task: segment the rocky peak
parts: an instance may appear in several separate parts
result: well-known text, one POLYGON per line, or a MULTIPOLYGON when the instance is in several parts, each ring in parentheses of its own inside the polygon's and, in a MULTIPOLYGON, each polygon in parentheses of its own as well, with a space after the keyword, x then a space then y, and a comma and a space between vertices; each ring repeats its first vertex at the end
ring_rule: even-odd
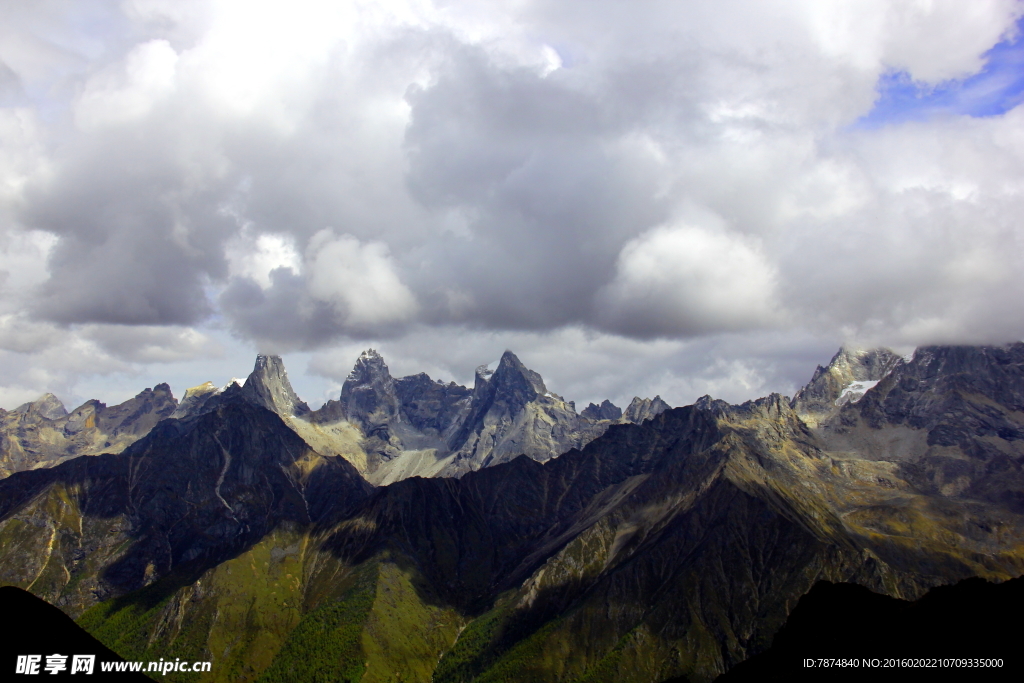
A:
POLYGON ((477 368, 473 397, 474 403, 489 405, 494 402, 506 404, 514 413, 530 402, 547 394, 547 389, 540 375, 526 367, 513 352, 506 350, 492 371, 490 365, 477 368))
POLYGON ((14 412, 19 412, 28 415, 36 415, 51 420, 58 419, 64 417, 68 414, 66 409, 62 402, 52 393, 46 393, 36 400, 18 407, 14 412))
POLYGON ((378 352, 372 349, 367 349, 361 353, 343 385, 340 398, 343 413, 349 421, 359 424, 366 430, 399 418, 400 412, 400 402, 396 392, 395 383, 383 358, 378 352))
POLYGON ((290 383, 281 357, 276 355, 261 355, 257 356, 253 372, 249 376, 241 390, 244 398, 255 405, 259 405, 284 416, 302 415, 310 412, 308 405, 296 395, 290 383))
POLYGON ((599 405, 591 403, 580 413, 581 417, 587 418, 593 420, 617 420, 622 417, 623 411, 606 399, 599 405))
POLYGON ((827 367, 817 366, 810 382, 795 394, 791 404, 800 416, 813 427, 833 414, 844 404, 857 401, 895 368, 904 362, 901 356, 887 348, 863 349, 841 347, 831 360, 827 367))
POLYGON ((655 417, 666 410, 672 407, 659 397, 657 394, 653 399, 647 398, 634 397, 630 404, 623 413, 622 418, 625 421, 640 424, 655 417))
POLYGON ((526 367, 513 352, 506 350, 502 356, 492 379, 499 385, 503 384, 509 386, 526 384, 537 395, 544 395, 548 392, 540 374, 526 367))
POLYGON ((375 350, 371 348, 363 351, 358 358, 347 378, 346 383, 351 382, 358 384, 364 384, 372 382, 376 378, 391 378, 389 369, 382 356, 375 350))
POLYGON ((208 381, 200 385, 187 389, 182 399, 175 410, 170 417, 178 419, 199 413, 207 401, 220 391, 212 382, 208 381))
POLYGON ((863 349, 841 347, 837 353, 830 362, 828 370, 849 378, 854 381, 878 381, 890 372, 902 359, 899 355, 887 348, 863 349))

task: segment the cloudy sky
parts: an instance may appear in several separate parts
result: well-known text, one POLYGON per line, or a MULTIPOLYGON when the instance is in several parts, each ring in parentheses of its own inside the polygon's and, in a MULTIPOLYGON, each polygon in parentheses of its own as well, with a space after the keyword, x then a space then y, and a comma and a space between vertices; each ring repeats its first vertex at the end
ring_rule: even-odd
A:
POLYGON ((658 394, 677 406, 706 393, 733 401, 794 390, 843 343, 910 349, 924 343, 1004 343, 1024 336, 1024 3, 1016 0, 613 2, 600 1, 390 2, 211 0, 0 0, 0 405, 8 409, 51 390, 71 407, 92 396, 113 404, 163 380, 180 396, 187 386, 248 374, 257 351, 283 354, 298 392, 314 406, 336 394, 360 349, 381 350, 396 376, 425 370, 435 378, 471 383, 473 370, 509 348, 545 377, 550 389, 578 402, 658 394))

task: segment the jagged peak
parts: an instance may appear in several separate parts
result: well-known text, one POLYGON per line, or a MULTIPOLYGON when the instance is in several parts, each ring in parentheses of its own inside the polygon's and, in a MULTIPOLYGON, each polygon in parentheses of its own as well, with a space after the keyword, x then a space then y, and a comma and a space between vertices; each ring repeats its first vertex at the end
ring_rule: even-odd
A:
POLYGON ((536 394, 542 396, 546 395, 548 391, 540 374, 526 367, 512 351, 506 350, 502 355, 493 374, 490 379, 500 385, 515 381, 516 377, 522 377, 531 387, 536 394))
POLYGON ((258 354, 255 361, 254 372, 262 370, 269 371, 285 372, 284 363, 281 356, 273 354, 258 354))
POLYGON ((662 399, 659 394, 652 399, 635 397, 623 413, 622 419, 631 422, 639 424, 646 420, 650 419, 672 407, 662 399))
POLYGON ((360 353, 344 384, 362 384, 371 381, 375 378, 379 377, 390 379, 390 371, 382 355, 373 349, 369 348, 360 353))
POLYGON ((510 350, 506 349, 503 353, 498 362, 498 367, 501 367, 502 365, 514 367, 525 367, 519 358, 510 350))
POLYGON ((599 420, 603 419, 612 420, 618 420, 622 415, 622 410, 606 398, 600 405, 591 402, 580 414, 582 417, 599 420))
POLYGON ((878 347, 868 348, 856 346, 842 345, 827 365, 827 369, 870 365, 876 364, 887 367, 903 357, 887 347, 878 347))
POLYGON ((698 399, 693 405, 697 410, 707 411, 718 414, 722 414, 731 407, 729 403, 720 399, 716 399, 707 394, 698 399))
POLYGON ((274 355, 258 354, 254 366, 252 373, 250 373, 249 378, 259 375, 260 376, 274 375, 281 376, 286 376, 287 372, 282 357, 278 355, 274 355))
MULTIPOLYGON (((290 383, 283 360, 279 355, 257 355, 253 371, 241 386, 244 397, 251 402, 286 416, 308 413, 310 408, 297 396, 290 383)), ((238 380, 232 380, 235 384, 238 380)))

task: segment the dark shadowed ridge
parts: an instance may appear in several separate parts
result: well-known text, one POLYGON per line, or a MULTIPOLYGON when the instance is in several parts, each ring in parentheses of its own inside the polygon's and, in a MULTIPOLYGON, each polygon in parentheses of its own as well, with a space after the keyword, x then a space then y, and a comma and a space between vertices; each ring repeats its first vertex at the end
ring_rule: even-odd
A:
POLYGON ((804 595, 774 638, 770 649, 749 659, 716 679, 716 683, 729 683, 838 680, 851 681, 882 680, 890 681, 925 680, 1019 681, 1024 673, 1024 657, 1020 656, 1024 627, 1017 616, 1024 611, 1024 577, 995 584, 974 577, 950 586, 936 587, 913 603, 878 594, 860 585, 820 582, 804 595), (964 658, 1001 661, 1001 665, 981 668, 969 666, 939 668, 933 659, 964 658), (805 660, 819 658, 843 659, 857 666, 806 667, 805 660), (925 659, 923 667, 891 666, 893 657, 925 659), (864 660, 878 660, 876 667, 864 660))
POLYGON ((108 680, 151 683, 153 679, 138 673, 124 672, 104 675, 101 671, 101 662, 123 662, 123 658, 92 636, 59 609, 26 591, 12 586, 1 586, 0 591, 0 613, 3 617, 5 635, 0 641, 0 666, 6 673, 4 677, 11 681, 20 655, 41 655, 38 678, 45 680, 60 679, 99 681, 108 680), (92 675, 80 671, 72 675, 72 656, 76 654, 96 656, 92 675), (66 655, 66 670, 52 674, 44 670, 47 656, 55 653, 66 655))
POLYGON ((282 521, 307 524, 351 508, 372 490, 345 459, 316 455, 273 411, 221 394, 219 404, 201 415, 181 420, 167 419, 122 453, 80 457, 53 468, 17 473, 0 481, 0 517, 7 517, 31 502, 46 489, 58 486, 76 498, 83 517, 115 520, 129 546, 125 552, 113 555, 95 591, 101 598, 124 594, 187 564, 199 572, 259 540, 282 521), (317 461, 308 477, 293 466, 305 460, 317 461))

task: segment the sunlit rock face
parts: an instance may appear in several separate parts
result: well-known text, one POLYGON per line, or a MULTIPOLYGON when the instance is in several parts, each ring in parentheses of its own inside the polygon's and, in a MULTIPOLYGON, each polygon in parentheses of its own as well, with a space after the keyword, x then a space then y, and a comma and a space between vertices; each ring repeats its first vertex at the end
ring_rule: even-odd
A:
POLYGON ((622 417, 622 421, 640 424, 645 421, 652 419, 658 415, 671 407, 658 396, 653 399, 635 397, 623 413, 622 417))
POLYGON ((255 367, 242 388, 242 395, 247 401, 283 415, 294 416, 303 416, 310 412, 309 406, 296 395, 290 383, 281 356, 258 355, 256 360, 255 367))
POLYGON ((806 423, 813 426, 835 414, 844 404, 857 401, 871 388, 904 360, 892 350, 882 348, 869 350, 857 349, 848 349, 844 347, 839 350, 826 367, 818 366, 808 384, 797 392, 792 401, 792 406, 806 423))
POLYGON ((540 375, 524 366, 513 353, 507 351, 497 363, 478 368, 473 389, 431 380, 425 373, 394 379, 382 357, 371 349, 361 354, 343 387, 339 401, 331 401, 312 416, 314 422, 323 423, 342 419, 361 430, 365 464, 361 470, 371 483, 389 483, 413 476, 457 476, 508 460, 522 454, 543 461, 579 446, 601 433, 609 425, 582 424, 573 404, 548 391, 540 375))
POLYGON ((109 407, 92 399, 69 413, 54 394, 47 394, 34 402, 25 404, 11 411, 0 414, 0 477, 22 470, 53 466, 65 460, 82 455, 119 452, 146 434, 161 420, 171 415, 178 406, 167 384, 160 384, 151 389, 147 388, 125 403, 109 407))

